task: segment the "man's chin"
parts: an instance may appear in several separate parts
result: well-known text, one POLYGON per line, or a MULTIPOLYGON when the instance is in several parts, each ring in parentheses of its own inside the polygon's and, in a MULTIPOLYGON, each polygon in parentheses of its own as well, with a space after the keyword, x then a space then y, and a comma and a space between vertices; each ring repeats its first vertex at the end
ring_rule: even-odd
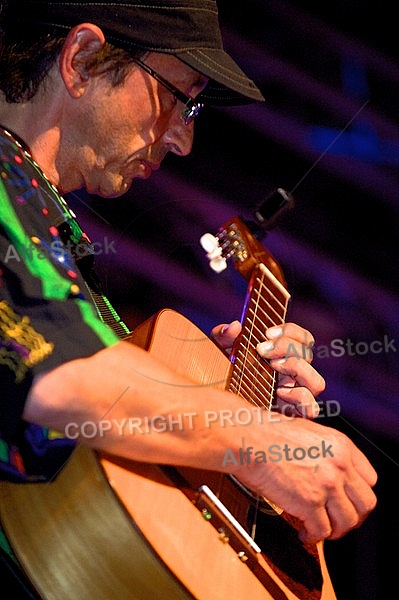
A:
POLYGON ((101 187, 95 191, 88 193, 93 193, 101 197, 106 198, 118 198, 126 194, 132 186, 133 180, 125 181, 116 189, 115 188, 111 189, 101 187))

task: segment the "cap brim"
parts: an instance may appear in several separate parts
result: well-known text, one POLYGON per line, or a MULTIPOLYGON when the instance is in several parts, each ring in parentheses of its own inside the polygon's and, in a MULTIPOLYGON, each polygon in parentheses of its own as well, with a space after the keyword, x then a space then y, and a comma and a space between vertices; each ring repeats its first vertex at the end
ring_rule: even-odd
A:
POLYGON ((210 79, 209 83, 198 98, 208 104, 230 106, 245 104, 258 101, 264 101, 265 99, 260 91, 253 81, 249 79, 235 62, 224 50, 220 49, 202 48, 204 49, 194 48, 183 52, 176 53, 175 56, 203 75, 210 79))

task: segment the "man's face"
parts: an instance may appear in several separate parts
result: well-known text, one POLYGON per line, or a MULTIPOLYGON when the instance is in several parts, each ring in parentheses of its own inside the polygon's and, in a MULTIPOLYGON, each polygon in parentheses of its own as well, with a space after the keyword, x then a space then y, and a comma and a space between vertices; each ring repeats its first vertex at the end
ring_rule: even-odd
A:
MULTIPOLYGON (((188 154, 192 147, 194 128, 193 122, 187 125, 180 119, 184 104, 177 100, 172 93, 137 65, 131 72, 122 86, 112 87, 106 77, 93 77, 83 96, 68 106, 68 125, 62 138, 56 167, 60 176, 59 187, 64 192, 84 187, 91 193, 106 197, 116 197, 126 192, 130 187, 134 178, 148 178, 153 170, 157 170, 166 154, 170 152, 183 156, 188 154)), ((144 62, 184 93, 194 98, 204 89, 208 80, 174 57, 157 53, 149 53, 144 62)))

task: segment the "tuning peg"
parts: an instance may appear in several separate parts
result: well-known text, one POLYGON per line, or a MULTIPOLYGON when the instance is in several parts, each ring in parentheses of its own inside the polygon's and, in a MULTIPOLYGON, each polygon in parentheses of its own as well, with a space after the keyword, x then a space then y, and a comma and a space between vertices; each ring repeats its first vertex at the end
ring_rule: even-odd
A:
POLYGON ((200 242, 202 247, 207 253, 207 257, 210 262, 210 266, 215 272, 219 273, 227 268, 227 263, 226 259, 222 255, 222 250, 219 245, 219 239, 210 233, 206 233, 200 238, 200 242))
POLYGON ((210 266, 216 273, 220 273, 221 272, 227 268, 227 262, 225 258, 221 257, 213 259, 210 262, 210 266))
POLYGON ((200 242, 203 249, 208 253, 212 253, 217 249, 219 248, 219 243, 218 238, 210 233, 206 233, 200 238, 200 242))

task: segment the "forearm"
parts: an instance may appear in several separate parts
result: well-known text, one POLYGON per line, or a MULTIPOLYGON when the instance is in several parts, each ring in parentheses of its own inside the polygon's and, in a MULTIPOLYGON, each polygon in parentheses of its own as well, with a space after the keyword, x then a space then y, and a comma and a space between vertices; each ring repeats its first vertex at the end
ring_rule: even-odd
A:
POLYGON ((133 459, 210 468, 220 470, 227 449, 237 454, 242 437, 249 434, 248 428, 235 419, 238 410, 244 406, 249 409, 250 405, 235 395, 204 385, 200 385, 175 373, 148 353, 133 345, 125 342, 102 351, 91 357, 68 363, 42 376, 34 385, 25 407, 24 419, 55 429, 61 433, 81 434, 77 439, 99 449, 133 459), (90 437, 95 430, 97 435, 90 437), (85 437, 85 431, 91 433, 85 437))
POLYGON ((375 505, 375 496, 371 488, 376 482, 376 474, 368 461, 347 437, 329 427, 324 427, 308 419, 296 418, 291 419, 277 413, 255 413, 251 422, 242 419, 243 410, 253 410, 250 404, 234 394, 197 383, 175 373, 144 350, 123 341, 90 357, 68 363, 44 375, 34 383, 23 414, 24 419, 64 433, 72 423, 78 440, 105 452, 134 460, 221 471, 234 474, 243 483, 304 522, 303 539, 311 542, 330 537, 337 538, 360 523, 375 505), (160 417, 166 417, 166 425, 161 431, 154 425, 160 417), (89 435, 83 435, 88 422, 93 425, 89 435), (131 429, 130 423, 139 424, 139 428, 131 429), (105 420, 108 424, 104 430, 100 426, 105 420), (208 416, 217 414, 217 418, 211 421, 208 416), (221 415, 229 415, 228 419, 222 419, 221 415))

